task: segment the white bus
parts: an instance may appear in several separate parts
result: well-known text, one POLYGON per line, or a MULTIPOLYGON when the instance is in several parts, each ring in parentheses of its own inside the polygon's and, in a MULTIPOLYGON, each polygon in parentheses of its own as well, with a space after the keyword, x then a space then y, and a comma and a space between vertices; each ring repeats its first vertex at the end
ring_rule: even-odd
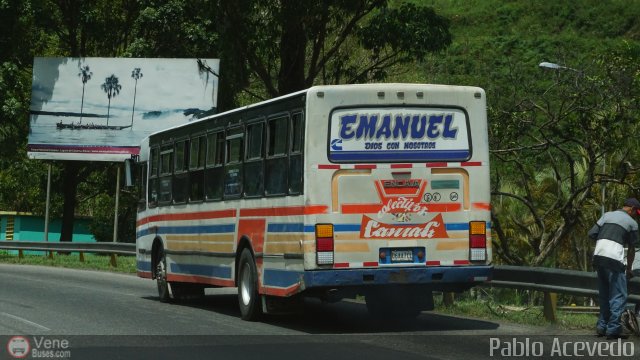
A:
POLYGON ((156 280, 161 302, 203 295, 205 287, 237 287, 242 319, 255 320, 261 313, 285 311, 307 296, 333 301, 363 295, 370 314, 408 317, 433 308, 433 291, 458 292, 491 279, 491 258, 489 160, 485 92, 476 87, 412 84, 366 84, 316 87, 213 116, 153 134, 142 143, 139 157, 141 194, 137 222, 137 275, 156 280))

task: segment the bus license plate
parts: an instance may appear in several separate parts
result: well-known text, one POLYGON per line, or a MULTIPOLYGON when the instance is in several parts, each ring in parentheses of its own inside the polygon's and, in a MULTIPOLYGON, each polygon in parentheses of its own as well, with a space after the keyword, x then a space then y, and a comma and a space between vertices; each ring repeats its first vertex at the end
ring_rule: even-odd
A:
POLYGON ((391 253, 391 262, 413 262, 413 250, 392 250, 391 253))

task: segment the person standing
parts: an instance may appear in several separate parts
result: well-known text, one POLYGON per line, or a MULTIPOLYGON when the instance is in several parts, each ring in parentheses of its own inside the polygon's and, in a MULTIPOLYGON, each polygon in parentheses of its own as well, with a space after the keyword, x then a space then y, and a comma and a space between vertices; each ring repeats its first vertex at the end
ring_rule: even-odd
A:
POLYGON ((634 261, 635 249, 639 242, 638 231, 638 224, 635 220, 640 213, 640 202, 635 198, 629 198, 624 201, 622 209, 605 213, 589 231, 587 236, 596 241, 593 259, 593 265, 597 272, 600 310, 596 328, 597 336, 605 336, 609 339, 625 338, 625 334, 623 334, 620 319, 626 305, 627 297, 627 276, 631 276, 631 267, 634 261), (624 245, 628 246, 626 267, 624 261, 624 245))

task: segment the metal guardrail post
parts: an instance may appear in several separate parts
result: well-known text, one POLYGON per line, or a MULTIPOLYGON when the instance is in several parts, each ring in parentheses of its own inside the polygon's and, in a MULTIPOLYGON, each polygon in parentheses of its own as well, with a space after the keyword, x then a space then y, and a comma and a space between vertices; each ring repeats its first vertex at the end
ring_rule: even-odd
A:
POLYGON ((117 267, 117 261, 116 256, 115 254, 111 254, 110 257, 110 265, 113 267, 117 267))
POLYGON ((18 250, 18 258, 20 259, 24 259, 24 257, 23 250, 18 250))
POLYGON ((84 253, 85 252, 80 251, 79 254, 79 261, 84 263, 85 262, 84 253))
POLYGON ((556 322, 557 318, 556 314, 557 306, 557 293, 549 292, 544 292, 543 309, 544 316, 547 321, 556 322))
POLYGON ((454 294, 450 292, 443 292, 442 294, 443 300, 443 304, 447 307, 453 306, 454 302, 454 294))

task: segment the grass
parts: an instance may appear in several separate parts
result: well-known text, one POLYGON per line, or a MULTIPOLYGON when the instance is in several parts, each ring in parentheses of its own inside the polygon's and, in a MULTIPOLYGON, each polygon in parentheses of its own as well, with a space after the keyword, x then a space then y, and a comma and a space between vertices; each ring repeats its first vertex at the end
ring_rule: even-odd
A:
POLYGON ((452 306, 445 306, 440 298, 436 297, 436 304, 435 312, 450 315, 466 316, 481 319, 495 321, 500 321, 531 326, 554 326, 562 330, 593 330, 597 319, 597 315, 592 313, 583 313, 560 311, 556 312, 557 321, 554 323, 547 321, 544 317, 542 306, 512 306, 502 303, 498 303, 490 299, 456 299, 452 306))
POLYGON ((0 263, 48 266, 81 269, 117 272, 124 273, 136 273, 136 259, 132 256, 116 256, 116 268, 110 264, 111 258, 109 255, 104 255, 84 254, 84 262, 80 261, 80 257, 78 253, 72 253, 68 255, 61 255, 56 252, 53 253, 53 258, 43 255, 25 255, 22 259, 18 257, 17 253, 13 254, 6 251, 0 251, 0 263))

